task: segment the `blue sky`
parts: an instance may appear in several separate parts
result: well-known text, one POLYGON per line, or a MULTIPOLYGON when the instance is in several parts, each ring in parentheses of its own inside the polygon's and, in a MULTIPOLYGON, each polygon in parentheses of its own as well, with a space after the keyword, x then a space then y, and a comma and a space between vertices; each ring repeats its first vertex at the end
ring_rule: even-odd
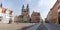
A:
POLYGON ((57 0, 0 0, 0 5, 2 2, 3 6, 4 7, 13 11, 14 15, 21 15, 22 4, 23 5, 24 4, 26 8, 26 5, 29 4, 30 16, 33 11, 38 12, 40 12, 41 16, 43 19, 46 18, 47 15, 50 10, 56 1, 57 0))

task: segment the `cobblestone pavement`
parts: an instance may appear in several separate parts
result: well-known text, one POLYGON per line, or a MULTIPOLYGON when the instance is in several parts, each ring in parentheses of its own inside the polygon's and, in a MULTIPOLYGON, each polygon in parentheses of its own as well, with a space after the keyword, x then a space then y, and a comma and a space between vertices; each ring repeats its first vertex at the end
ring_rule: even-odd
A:
POLYGON ((33 23, 21 23, 17 24, 15 23, 13 24, 0 24, 0 30, 18 30, 23 28, 24 27, 31 26, 35 24, 33 23))
POLYGON ((60 30, 60 25, 56 24, 43 23, 42 24, 38 23, 23 23, 15 24, 17 23, 13 24, 0 24, 0 30, 60 30))

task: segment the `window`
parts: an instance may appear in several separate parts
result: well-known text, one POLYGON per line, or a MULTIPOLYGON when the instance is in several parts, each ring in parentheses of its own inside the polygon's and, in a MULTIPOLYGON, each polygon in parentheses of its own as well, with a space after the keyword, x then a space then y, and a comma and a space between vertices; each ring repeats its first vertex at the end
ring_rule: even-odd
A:
POLYGON ((60 4, 58 8, 59 10, 60 8, 60 4))
POLYGON ((40 13, 37 14, 40 15, 40 13))
POLYGON ((0 16, 0 22, 2 20, 2 16, 0 16))
POLYGON ((1 22, 1 18, 0 20, 1 22))
POLYGON ((24 12, 26 12, 25 10, 24 12))
POLYGON ((60 19, 60 13, 59 11, 58 16, 60 19))
POLYGON ((60 12, 58 13, 59 15, 60 13, 60 12))

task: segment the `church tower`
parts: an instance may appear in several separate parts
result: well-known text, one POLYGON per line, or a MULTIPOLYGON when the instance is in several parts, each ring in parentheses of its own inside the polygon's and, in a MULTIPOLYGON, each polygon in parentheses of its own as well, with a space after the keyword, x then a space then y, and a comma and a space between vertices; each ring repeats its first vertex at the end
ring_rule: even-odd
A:
POLYGON ((24 12, 24 4, 22 7, 22 12, 21 10, 22 14, 21 12, 22 15, 24 12))
POLYGON ((2 6, 2 2, 0 5, 0 14, 1 16, 2 6))
POLYGON ((29 13, 29 5, 27 3, 26 9, 23 4, 22 9, 22 13, 23 19, 22 17, 23 21, 24 22, 29 22, 29 16, 30 18, 29 13))
POLYGON ((29 5, 28 3, 26 8, 27 14, 29 14, 29 5))
POLYGON ((24 5, 22 7, 22 15, 25 14, 29 14, 29 6, 28 3, 25 10, 24 5))
POLYGON ((2 2, 0 5, 0 8, 2 8, 2 2))

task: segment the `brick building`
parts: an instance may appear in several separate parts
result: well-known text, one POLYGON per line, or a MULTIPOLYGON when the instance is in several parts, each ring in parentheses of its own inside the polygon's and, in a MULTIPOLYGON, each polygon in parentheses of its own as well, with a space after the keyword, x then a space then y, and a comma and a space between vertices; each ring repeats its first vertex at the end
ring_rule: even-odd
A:
POLYGON ((48 13, 47 17, 48 16, 47 19, 52 19, 52 20, 49 20, 50 23, 54 23, 54 24, 60 24, 60 0, 57 0, 56 3, 54 5, 50 10, 49 12, 51 12, 52 13, 51 16, 49 15, 50 13, 48 13), (51 17, 51 18, 50 18, 51 17))
POLYGON ((51 9, 53 16, 53 23, 58 24, 58 12, 57 14, 58 8, 58 1, 56 1, 56 2, 52 8, 51 9))
POLYGON ((39 23, 40 21, 40 13, 36 12, 33 12, 31 16, 31 22, 34 23, 39 23))
POLYGON ((58 1, 58 22, 60 25, 60 0, 56 0, 58 1))

